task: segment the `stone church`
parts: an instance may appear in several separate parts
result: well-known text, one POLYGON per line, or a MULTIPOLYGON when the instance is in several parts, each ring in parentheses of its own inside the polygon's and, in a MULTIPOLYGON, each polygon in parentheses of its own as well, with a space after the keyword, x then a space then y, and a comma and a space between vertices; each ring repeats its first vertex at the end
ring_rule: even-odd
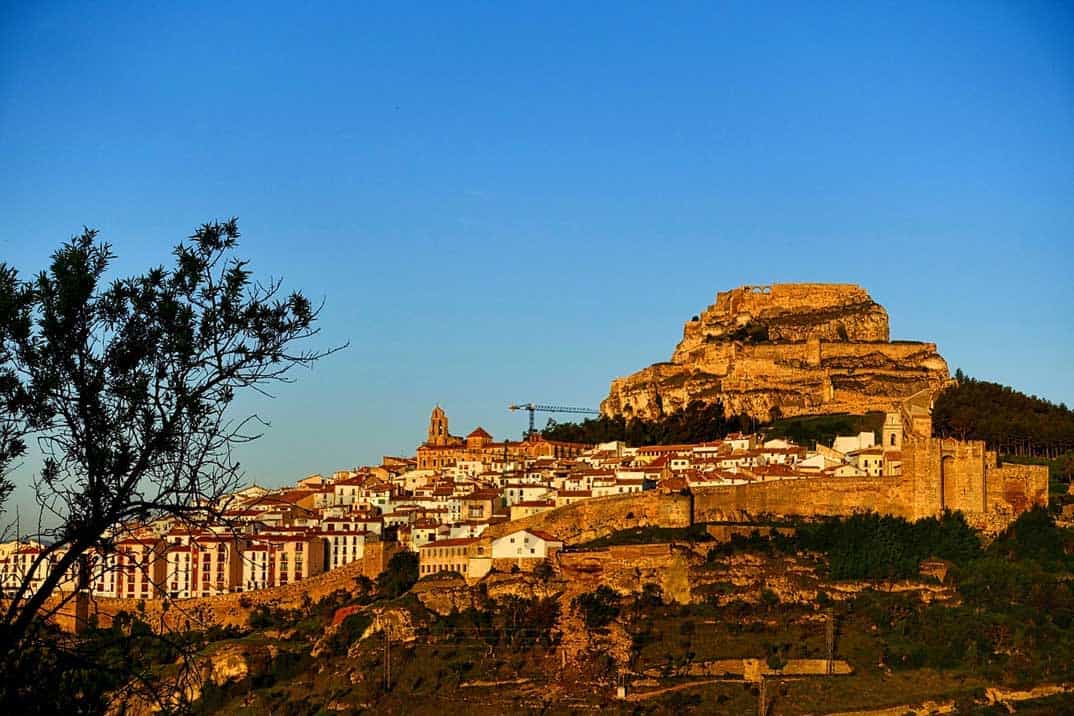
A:
POLYGON ((538 434, 531 435, 527 440, 498 442, 479 425, 464 438, 450 434, 448 416, 438 404, 430 415, 426 441, 417 448, 418 469, 438 470, 454 466, 460 461, 503 462, 522 462, 542 457, 565 458, 575 457, 590 446, 584 444, 547 440, 538 434))

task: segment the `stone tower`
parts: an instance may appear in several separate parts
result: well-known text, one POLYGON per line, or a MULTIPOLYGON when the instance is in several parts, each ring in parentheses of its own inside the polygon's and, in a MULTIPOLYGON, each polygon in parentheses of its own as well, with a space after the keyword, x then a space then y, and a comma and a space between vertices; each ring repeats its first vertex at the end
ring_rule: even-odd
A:
POLYGON ((902 450, 903 435, 903 429, 901 415, 899 412, 890 412, 886 414, 882 434, 882 444, 885 452, 893 452, 902 450))
POLYGON ((447 415, 438 404, 432 412, 430 419, 426 444, 433 446, 444 446, 449 444, 450 440, 450 436, 447 415))

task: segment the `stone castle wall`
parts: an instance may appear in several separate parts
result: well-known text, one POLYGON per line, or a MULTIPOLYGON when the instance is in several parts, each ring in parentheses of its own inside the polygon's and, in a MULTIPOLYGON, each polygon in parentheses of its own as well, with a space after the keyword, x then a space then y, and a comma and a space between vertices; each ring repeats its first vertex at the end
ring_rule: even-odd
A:
POLYGON ((900 419, 904 428, 902 451, 903 473, 912 483, 912 517, 918 518, 937 514, 945 510, 962 511, 973 525, 991 530, 1003 527, 1022 512, 1036 506, 1046 506, 1048 502, 1048 471, 1046 466, 999 464, 996 452, 987 449, 983 441, 932 437, 931 395, 923 391, 900 404, 900 419))
POLYGON ((492 528, 493 537, 524 526, 544 530, 573 545, 621 530, 644 526, 683 527, 695 522, 748 521, 763 516, 844 516, 867 511, 899 516, 912 520, 939 515, 945 510, 962 511, 971 525, 993 532, 1003 528, 1021 513, 1038 505, 1048 505, 1048 475, 1046 466, 1000 465, 984 442, 932 437, 930 392, 926 390, 900 402, 898 415, 904 430, 901 451, 902 475, 874 477, 835 477, 823 476, 694 489, 692 496, 665 495, 656 491, 586 501, 492 528))
POLYGON ((985 497, 987 512, 999 514, 1017 514, 1036 505, 1047 504, 1048 494, 1048 475, 1046 467, 1033 465, 1005 464, 996 466, 993 458, 993 466, 988 467, 987 488, 985 497))
POLYGON ((888 477, 818 477, 796 480, 778 480, 742 485, 705 487, 694 490, 694 518, 696 522, 729 521, 746 521, 763 516, 823 516, 827 515, 844 516, 860 512, 873 511, 910 518, 912 514, 909 496, 912 490, 905 480, 888 477))
POLYGON ((510 522, 497 524, 489 528, 488 534, 494 538, 519 529, 538 529, 549 533, 568 544, 575 544, 592 540, 619 530, 645 526, 686 527, 692 524, 691 497, 686 495, 665 495, 655 491, 643 492, 585 500, 510 522))
POLYGON ((777 284, 768 286, 745 286, 716 294, 716 302, 684 326, 683 340, 676 349, 674 361, 701 345, 709 338, 728 334, 749 323, 762 323, 767 326, 772 340, 801 341, 814 336, 830 340, 887 341, 889 336, 888 317, 883 308, 874 302, 866 291, 859 286, 848 284, 777 284))
POLYGON ((828 305, 836 305, 857 303, 870 298, 866 290, 857 284, 821 283, 784 283, 767 285, 743 286, 717 293, 717 304, 726 303, 734 310, 752 309, 777 304, 788 308, 816 306, 818 302, 828 305))
POLYGON ((900 418, 905 429, 901 452, 902 473, 898 476, 841 478, 823 477, 755 483, 747 485, 705 488, 694 491, 694 520, 700 522, 747 519, 761 515, 842 516, 865 510, 900 516, 913 520, 941 514, 945 510, 962 512, 969 523, 980 529, 995 531, 1003 528, 1024 511, 1048 503, 1048 471, 1044 466, 998 464, 996 452, 987 450, 984 442, 932 437, 927 391, 901 403, 900 418))

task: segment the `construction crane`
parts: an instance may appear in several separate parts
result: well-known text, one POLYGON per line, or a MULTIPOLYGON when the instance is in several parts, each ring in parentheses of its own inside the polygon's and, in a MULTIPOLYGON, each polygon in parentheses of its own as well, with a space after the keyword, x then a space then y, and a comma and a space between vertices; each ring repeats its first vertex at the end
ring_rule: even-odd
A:
POLYGON ((531 436, 536 433, 534 419, 535 412, 562 413, 567 413, 591 415, 600 415, 599 411, 587 408, 582 408, 546 405, 530 403, 514 404, 508 406, 509 410, 513 411, 525 410, 529 412, 529 429, 527 433, 527 437, 531 436))

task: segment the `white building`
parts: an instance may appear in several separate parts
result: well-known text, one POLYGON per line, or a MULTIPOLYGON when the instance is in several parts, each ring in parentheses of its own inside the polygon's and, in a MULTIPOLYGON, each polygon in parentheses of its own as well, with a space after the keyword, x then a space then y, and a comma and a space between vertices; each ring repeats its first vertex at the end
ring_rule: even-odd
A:
POLYGON ((875 439, 874 432, 861 432, 855 436, 836 436, 831 447, 835 450, 844 454, 873 447, 875 444, 875 439))
POLYGON ((528 529, 510 533, 492 541, 492 559, 545 559, 562 549, 563 545, 562 541, 543 531, 528 529))
POLYGON ((510 507, 515 504, 522 502, 533 502, 542 500, 546 498, 550 491, 548 486, 541 484, 533 484, 513 483, 507 485, 503 491, 506 502, 506 506, 510 507))
POLYGON ((368 534, 363 530, 351 529, 354 523, 342 523, 330 529, 322 528, 319 534, 328 542, 328 557, 326 569, 334 569, 364 558, 364 547, 368 534))

